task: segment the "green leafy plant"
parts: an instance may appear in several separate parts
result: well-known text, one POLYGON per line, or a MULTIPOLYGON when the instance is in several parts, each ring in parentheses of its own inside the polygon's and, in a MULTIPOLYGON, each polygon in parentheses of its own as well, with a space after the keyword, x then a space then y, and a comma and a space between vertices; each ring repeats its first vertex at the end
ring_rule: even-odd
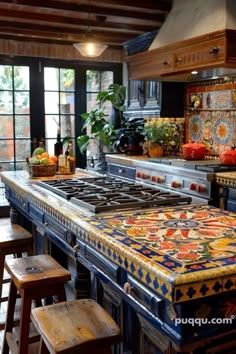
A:
POLYGON ((79 148, 80 152, 84 153, 92 139, 96 140, 102 153, 103 151, 103 147, 107 148, 108 152, 112 152, 115 151, 115 144, 117 141, 117 131, 112 123, 107 119, 109 119, 104 112, 104 107, 106 102, 111 102, 113 108, 117 110, 120 114, 120 120, 121 118, 121 113, 127 108, 124 104, 126 99, 126 88, 124 85, 114 84, 116 83, 110 85, 106 91, 102 91, 97 95, 96 100, 100 108, 93 109, 89 112, 81 114, 81 118, 85 120, 82 129, 87 129, 87 134, 84 134, 77 137, 77 144, 79 148))
POLYGON ((146 139, 147 140, 153 143, 163 144, 169 141, 170 138, 172 134, 172 129, 170 125, 168 124, 156 121, 149 121, 145 123, 144 128, 144 135, 146 139))
POLYGON ((121 112, 126 110, 125 102, 126 98, 126 88, 124 85, 120 85, 115 83, 113 84, 111 84, 106 91, 101 91, 97 96, 97 100, 102 104, 107 101, 110 101, 113 107, 119 111, 121 112))
POLYGON ((83 129, 90 127, 91 131, 89 134, 85 134, 77 137, 77 144, 81 153, 85 152, 89 144, 91 139, 95 139, 100 142, 102 146, 106 146, 109 152, 113 152, 114 145, 117 138, 116 130, 114 129, 113 125, 106 120, 106 116, 102 108, 92 110, 88 113, 81 114, 81 118, 85 120, 84 124, 82 128, 83 129))

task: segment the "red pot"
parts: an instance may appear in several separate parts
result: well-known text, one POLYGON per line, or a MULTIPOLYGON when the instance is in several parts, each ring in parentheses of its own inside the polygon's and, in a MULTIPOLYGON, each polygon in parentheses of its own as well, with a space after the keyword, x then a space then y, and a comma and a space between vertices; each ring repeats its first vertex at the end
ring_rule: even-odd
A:
POLYGON ((227 150, 221 153, 219 156, 221 163, 225 165, 236 165, 236 150, 234 149, 230 149, 228 150, 227 150))
POLYGON ((182 145, 182 150, 183 158, 187 160, 193 160, 204 159, 206 152, 206 148, 204 144, 198 143, 190 143, 182 145))

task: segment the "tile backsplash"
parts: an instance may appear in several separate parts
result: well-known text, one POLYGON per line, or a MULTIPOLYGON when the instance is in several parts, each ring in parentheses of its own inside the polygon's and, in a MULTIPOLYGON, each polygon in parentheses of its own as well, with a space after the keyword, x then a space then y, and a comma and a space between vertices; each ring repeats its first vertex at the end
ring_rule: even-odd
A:
POLYGON ((209 80, 207 86, 202 83, 194 85, 193 84, 186 87, 186 108, 185 112, 186 124, 186 142, 194 141, 201 142, 205 144, 210 154, 218 154, 236 143, 236 84, 235 82, 215 84, 209 85, 209 80))

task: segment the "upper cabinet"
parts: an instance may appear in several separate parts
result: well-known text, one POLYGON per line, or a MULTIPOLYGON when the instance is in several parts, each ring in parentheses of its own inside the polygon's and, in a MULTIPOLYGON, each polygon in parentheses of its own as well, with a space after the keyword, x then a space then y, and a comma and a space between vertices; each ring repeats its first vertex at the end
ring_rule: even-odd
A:
POLYGON ((150 81, 138 80, 129 80, 128 108, 129 110, 152 109, 159 109, 160 103, 160 82, 151 80, 150 81))
POLYGON ((140 112, 140 117, 147 116, 177 117, 182 117, 184 114, 184 83, 178 82, 163 82, 151 80, 146 81, 144 80, 129 80, 128 103, 128 109, 124 116, 129 117, 131 112, 137 117, 139 116, 138 112, 140 112))
POLYGON ((236 68, 236 31, 232 30, 222 30, 183 41, 127 57, 128 67, 129 79, 154 80, 173 79, 178 79, 178 75, 185 73, 189 73, 193 70, 203 70, 217 67, 236 68))

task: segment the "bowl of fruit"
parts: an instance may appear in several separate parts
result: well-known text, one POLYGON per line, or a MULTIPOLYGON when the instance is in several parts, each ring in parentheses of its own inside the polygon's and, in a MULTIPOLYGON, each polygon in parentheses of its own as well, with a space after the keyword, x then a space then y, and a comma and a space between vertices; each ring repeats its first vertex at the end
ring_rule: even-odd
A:
POLYGON ((57 157, 53 155, 50 156, 48 152, 47 152, 41 147, 37 147, 33 152, 32 157, 30 157, 26 158, 28 171, 31 177, 44 177, 53 176, 56 174, 57 168, 57 157))

